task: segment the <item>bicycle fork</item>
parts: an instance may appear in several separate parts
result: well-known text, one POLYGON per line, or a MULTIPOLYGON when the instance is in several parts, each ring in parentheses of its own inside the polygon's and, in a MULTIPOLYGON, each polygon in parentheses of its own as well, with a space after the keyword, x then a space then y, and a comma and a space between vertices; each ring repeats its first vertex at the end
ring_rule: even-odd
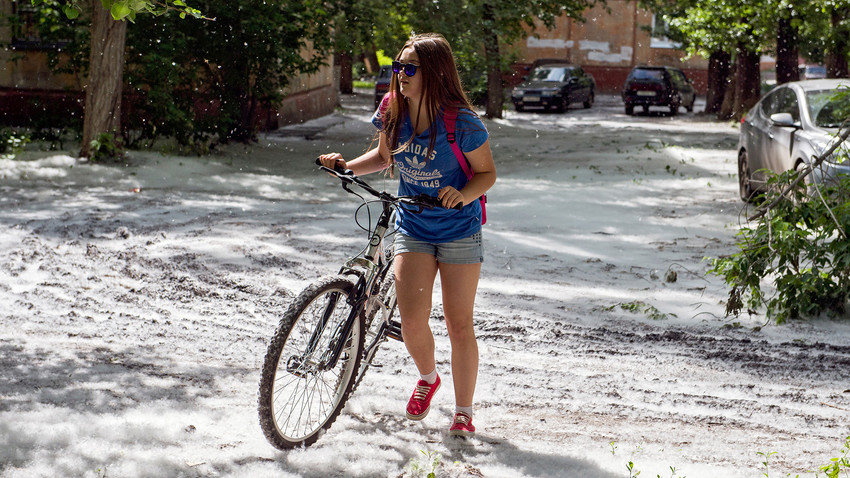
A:
POLYGON ((306 348, 300 356, 293 355, 288 359, 286 367, 288 372, 302 379, 309 374, 332 369, 336 366, 353 327, 354 322, 362 307, 353 303, 349 316, 338 324, 330 339, 329 344, 318 357, 316 353, 317 349, 323 350, 319 346, 331 316, 342 294, 335 292, 329 296, 329 302, 325 305, 321 320, 312 333, 306 348))

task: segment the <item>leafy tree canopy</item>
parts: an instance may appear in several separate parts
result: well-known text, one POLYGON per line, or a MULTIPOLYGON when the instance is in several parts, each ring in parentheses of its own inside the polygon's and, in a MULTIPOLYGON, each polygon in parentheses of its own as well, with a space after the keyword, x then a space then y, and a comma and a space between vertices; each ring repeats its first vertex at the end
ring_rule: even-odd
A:
MULTIPOLYGON (((103 8, 109 11, 115 20, 123 20, 128 19, 133 23, 138 13, 149 13, 155 15, 161 15, 170 11, 178 11, 180 17, 184 18, 188 15, 197 18, 204 18, 200 10, 191 7, 181 0, 101 0, 103 8)), ((66 0, 62 8, 66 16, 70 19, 76 19, 84 11, 81 5, 86 3, 79 0, 66 0)), ((45 0, 31 0, 34 6, 41 4, 45 0)))

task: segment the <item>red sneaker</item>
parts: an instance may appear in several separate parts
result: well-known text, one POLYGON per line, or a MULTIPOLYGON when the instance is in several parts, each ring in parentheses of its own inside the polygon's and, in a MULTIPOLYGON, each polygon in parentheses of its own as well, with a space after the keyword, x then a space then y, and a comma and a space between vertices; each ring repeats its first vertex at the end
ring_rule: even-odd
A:
POLYGON ((426 417, 430 409, 430 403, 433 396, 440 387, 441 383, 440 377, 438 375, 434 384, 430 384, 424 380, 419 380, 413 394, 410 399, 407 406, 407 417, 412 420, 421 420, 426 417))
POLYGON ((454 416, 453 424, 450 428, 449 433, 450 436, 471 437, 475 434, 475 428, 472 422, 472 417, 464 412, 457 412, 454 416))

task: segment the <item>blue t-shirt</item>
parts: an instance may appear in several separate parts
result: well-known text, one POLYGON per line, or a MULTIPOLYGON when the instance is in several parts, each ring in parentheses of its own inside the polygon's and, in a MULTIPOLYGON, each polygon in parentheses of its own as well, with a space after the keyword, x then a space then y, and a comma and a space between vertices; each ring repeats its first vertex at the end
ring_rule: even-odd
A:
MULTIPOLYGON (((444 121, 440 116, 429 129, 417 136, 402 151, 394 155, 394 161, 400 173, 398 196, 425 194, 436 197, 439 189, 450 185, 459 191, 467 184, 468 180, 455 155, 448 140, 444 121), (436 129, 436 142, 431 154, 427 155, 432 127, 436 129)), ((401 207, 397 215, 396 226, 400 231, 421 241, 436 243, 448 242, 468 237, 481 229, 481 201, 475 200, 459 210, 441 208, 425 209, 420 213, 401 207)), ((482 146, 488 140, 488 133, 482 121, 468 109, 459 109, 455 130, 456 141, 463 152, 470 152, 482 146)), ((399 145, 403 145, 414 135, 410 117, 406 115, 399 136, 399 145)), ((380 110, 377 110, 371 121, 378 129, 382 129, 380 110)))

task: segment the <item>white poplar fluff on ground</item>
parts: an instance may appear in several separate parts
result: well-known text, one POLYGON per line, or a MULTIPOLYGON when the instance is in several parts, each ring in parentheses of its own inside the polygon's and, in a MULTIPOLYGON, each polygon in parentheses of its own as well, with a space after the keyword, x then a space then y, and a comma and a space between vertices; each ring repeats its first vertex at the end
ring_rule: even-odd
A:
MULTIPOLYGON (((500 179, 489 194, 485 262, 475 311, 482 363, 476 394, 476 437, 462 442, 446 436, 454 405, 449 350, 437 291, 432 319, 443 386, 424 422, 406 421, 403 410, 417 377, 401 343, 385 343, 378 356, 383 368, 372 368, 333 427, 311 448, 279 453, 266 442, 258 425, 256 403, 260 368, 267 343, 288 300, 312 279, 336 272, 344 258, 360 250, 367 238, 352 221, 358 199, 343 192, 333 177, 317 172, 312 160, 319 153, 337 150, 352 158, 368 146, 373 132, 366 98, 317 121, 265 135, 252 146, 233 145, 204 158, 132 152, 126 167, 91 164, 63 153, 27 152, 0 165, 0 477, 412 477, 436 461, 440 477, 627 477, 629 462, 642 476, 753 477, 765 472, 763 454, 769 454, 769 476, 807 475, 840 453, 850 417, 850 324, 826 319, 770 325, 763 316, 723 318, 726 289, 703 258, 733 253, 742 204, 737 198, 736 127, 691 114, 626 117, 617 97, 600 97, 594 108, 558 114, 507 113, 505 120, 487 121, 500 179)), ((394 191, 394 181, 374 175, 372 183, 394 191)))

